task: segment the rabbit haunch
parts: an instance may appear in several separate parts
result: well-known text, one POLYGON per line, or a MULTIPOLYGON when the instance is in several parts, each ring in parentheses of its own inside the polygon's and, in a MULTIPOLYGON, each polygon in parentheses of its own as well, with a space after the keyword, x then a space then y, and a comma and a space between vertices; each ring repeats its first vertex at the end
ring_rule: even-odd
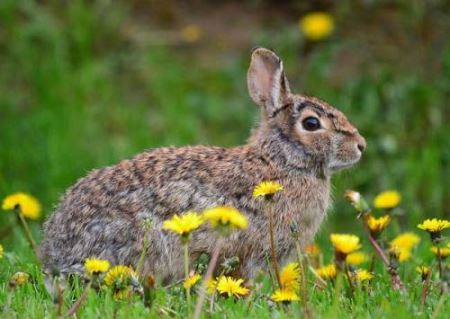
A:
MULTIPOLYGON (((221 251, 221 258, 236 256, 240 259, 239 271, 242 276, 251 277, 258 268, 263 268, 270 249, 268 234, 267 206, 264 200, 252 198, 252 191, 257 184, 265 180, 274 180, 283 185, 284 190, 274 196, 273 201, 277 255, 280 260, 286 258, 293 249, 291 226, 296 224, 302 245, 310 243, 325 216, 329 201, 330 178, 333 172, 357 163, 365 146, 365 141, 342 113, 320 100, 300 95, 291 94, 281 61, 272 51, 260 48, 253 51, 248 76, 249 95, 261 108, 261 119, 246 145, 230 148, 195 146, 149 150, 113 166, 95 170, 67 190, 56 209, 45 225, 45 236, 39 253, 47 271, 55 270, 65 273, 82 272, 85 258, 93 256, 109 260, 113 264, 136 266, 143 247, 145 233, 142 224, 149 218, 153 225, 147 234, 149 245, 142 270, 164 279, 181 278, 183 273, 183 257, 178 236, 161 229, 162 222, 175 214, 181 214, 189 210, 200 211, 218 205, 234 206, 249 218, 249 228, 232 234, 221 251), (305 120, 313 124, 306 125, 305 120)), ((217 236, 205 226, 193 233, 190 248, 192 262, 203 252, 212 253, 217 236)))

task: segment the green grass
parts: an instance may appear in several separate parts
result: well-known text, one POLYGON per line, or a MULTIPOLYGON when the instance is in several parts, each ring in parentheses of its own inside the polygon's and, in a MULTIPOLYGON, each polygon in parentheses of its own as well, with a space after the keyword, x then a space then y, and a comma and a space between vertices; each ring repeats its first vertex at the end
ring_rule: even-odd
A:
MULTIPOLYGON (((399 230, 415 230, 415 224, 427 217, 448 217, 450 202, 450 115, 448 102, 450 95, 450 70, 449 13, 439 1, 426 7, 417 2, 399 1, 389 7, 382 1, 359 7, 356 15, 350 1, 341 1, 333 8, 338 29, 331 39, 315 45, 305 43, 298 30, 295 19, 288 17, 260 25, 247 44, 239 49, 226 49, 206 40, 197 44, 162 45, 132 40, 125 31, 136 15, 139 5, 150 10, 145 3, 94 1, 49 1, 45 4, 23 0, 3 0, 0 6, 0 198, 18 190, 32 193, 42 201, 45 213, 49 215, 62 192, 91 169, 116 163, 145 149, 167 145, 204 144, 228 146, 244 143, 259 113, 246 92, 246 72, 250 48, 256 44, 274 48, 283 58, 293 90, 320 97, 344 111, 367 139, 368 150, 358 167, 334 177, 334 206, 318 237, 323 248, 328 247, 328 233, 337 231, 363 234, 352 208, 343 200, 343 191, 348 188, 357 189, 371 198, 380 191, 390 188, 399 190, 404 198, 398 211, 399 230)), ((332 289, 310 291, 311 305, 317 315, 329 318, 340 317, 429 317, 438 302, 437 289, 432 291, 424 312, 419 311, 420 282, 414 269, 417 264, 433 261, 426 236, 422 234, 422 242, 412 261, 401 267, 401 274, 408 284, 409 293, 403 295, 390 291, 387 275, 379 267, 371 296, 359 292, 354 300, 343 298, 337 301, 332 289)), ((0 242, 7 252, 0 262, 0 305, 4 305, 10 294, 12 298, 9 310, 3 309, 5 317, 50 317, 55 314, 52 299, 44 290, 37 263, 12 215, 0 214, 0 242), (18 270, 30 272, 36 282, 8 292, 8 278, 18 270)), ((112 316, 115 307, 119 307, 119 318, 163 315, 184 318, 184 297, 178 287, 170 291, 157 288, 154 306, 147 310, 140 301, 116 305, 109 295, 91 293, 79 313, 79 317, 112 316)), ((249 311, 245 300, 221 302, 213 317, 291 317, 299 311, 299 306, 273 307, 257 294, 249 311)), ((80 293, 80 289, 65 292, 65 310, 80 293)), ((40 240, 42 220, 31 225, 36 238, 40 240)), ((260 294, 267 295, 269 288, 267 282, 260 294)), ((326 261, 331 258, 329 249, 325 249, 326 261)), ((448 300, 442 313, 449 312, 448 300)), ((386 237, 395 236, 393 229, 386 237)))

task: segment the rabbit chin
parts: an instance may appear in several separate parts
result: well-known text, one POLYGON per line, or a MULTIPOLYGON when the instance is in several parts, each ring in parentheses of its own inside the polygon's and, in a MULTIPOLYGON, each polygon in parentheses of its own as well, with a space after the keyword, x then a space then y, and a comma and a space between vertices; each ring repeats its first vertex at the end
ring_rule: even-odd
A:
POLYGON ((357 163, 358 163, 361 157, 362 156, 358 156, 358 157, 348 161, 344 161, 337 159, 333 159, 328 165, 328 169, 333 172, 349 168, 353 166, 357 163))

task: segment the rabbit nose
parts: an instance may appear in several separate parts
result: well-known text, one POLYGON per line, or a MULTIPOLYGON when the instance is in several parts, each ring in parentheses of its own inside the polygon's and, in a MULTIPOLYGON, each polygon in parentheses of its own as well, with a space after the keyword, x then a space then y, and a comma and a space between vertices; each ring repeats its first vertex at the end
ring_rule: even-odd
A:
POLYGON ((357 133, 356 137, 357 141, 357 147, 361 153, 362 152, 366 149, 366 142, 364 138, 359 134, 357 133))

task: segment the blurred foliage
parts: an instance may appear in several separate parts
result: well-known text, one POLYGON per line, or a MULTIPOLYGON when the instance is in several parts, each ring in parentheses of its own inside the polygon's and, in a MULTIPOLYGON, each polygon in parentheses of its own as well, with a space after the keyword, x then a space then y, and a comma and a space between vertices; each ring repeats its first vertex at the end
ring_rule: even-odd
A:
MULTIPOLYGON (((0 197, 16 191, 26 191, 40 198, 48 215, 64 190, 93 168, 113 164, 145 149, 166 145, 205 144, 230 146, 244 143, 259 113, 247 94, 245 75, 251 47, 260 45, 273 48, 283 57, 293 91, 316 95, 342 110, 367 138, 368 148, 361 163, 353 169, 334 177, 335 205, 324 229, 350 231, 356 222, 353 211, 342 197, 344 189, 357 189, 371 198, 378 192, 387 189, 397 189, 403 194, 401 225, 415 223, 425 216, 448 217, 450 202, 450 42, 447 37, 450 30, 449 8, 446 1, 330 1, 308 2, 286 1, 282 8, 276 1, 250 1, 246 4, 213 2, 209 4, 187 1, 63 1, 1 0, 0 6, 0 197), (318 43, 311 43, 304 39, 298 27, 298 19, 305 13, 317 9, 329 11, 335 18, 336 29, 333 37, 318 43), (182 39, 189 24, 197 33, 189 41, 182 39)), ((7 215, 0 217, 0 224, 8 224, 7 215)), ((40 225, 36 223, 34 229, 38 234, 40 225)))

